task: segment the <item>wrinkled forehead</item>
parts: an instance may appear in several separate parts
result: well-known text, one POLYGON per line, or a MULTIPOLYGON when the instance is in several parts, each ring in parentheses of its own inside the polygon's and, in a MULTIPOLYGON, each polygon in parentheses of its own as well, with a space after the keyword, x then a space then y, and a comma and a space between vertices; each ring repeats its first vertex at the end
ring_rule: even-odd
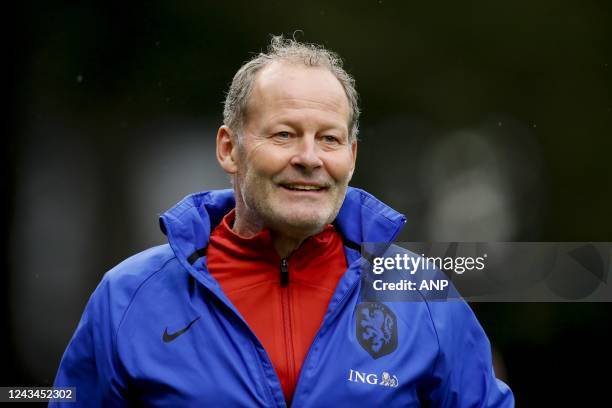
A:
POLYGON ((347 96, 340 82, 327 67, 310 67, 297 63, 282 61, 274 61, 263 68, 257 73, 248 103, 250 112, 268 108, 307 106, 324 110, 342 115, 348 124, 349 116, 349 105, 347 96))

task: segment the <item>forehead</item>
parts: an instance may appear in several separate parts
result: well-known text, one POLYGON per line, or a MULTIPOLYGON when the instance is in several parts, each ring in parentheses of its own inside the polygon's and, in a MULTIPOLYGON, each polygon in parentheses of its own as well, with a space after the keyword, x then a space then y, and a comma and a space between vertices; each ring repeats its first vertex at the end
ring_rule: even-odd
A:
POLYGON ((249 101, 249 109, 262 110, 301 108, 310 108, 335 114, 342 115, 348 122, 349 112, 348 100, 343 87, 330 70, 325 67, 308 67, 300 64, 281 61, 275 61, 263 68, 257 73, 249 101))

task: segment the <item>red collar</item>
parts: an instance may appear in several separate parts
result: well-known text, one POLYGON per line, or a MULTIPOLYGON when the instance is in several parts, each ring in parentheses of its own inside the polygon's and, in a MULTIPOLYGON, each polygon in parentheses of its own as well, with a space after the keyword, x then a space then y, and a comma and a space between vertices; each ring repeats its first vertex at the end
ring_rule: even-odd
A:
MULTIPOLYGON (((246 237, 237 233, 232 229, 235 219, 235 208, 225 215, 220 224, 216 227, 211 235, 211 239, 217 248, 223 250, 226 256, 251 261, 270 263, 277 267, 281 259, 274 248, 272 231, 267 227, 252 236, 246 237)), ((294 265, 300 265, 317 256, 325 256, 331 250, 330 245, 334 238, 341 238, 333 225, 328 224, 322 231, 306 239, 287 259, 294 265)))

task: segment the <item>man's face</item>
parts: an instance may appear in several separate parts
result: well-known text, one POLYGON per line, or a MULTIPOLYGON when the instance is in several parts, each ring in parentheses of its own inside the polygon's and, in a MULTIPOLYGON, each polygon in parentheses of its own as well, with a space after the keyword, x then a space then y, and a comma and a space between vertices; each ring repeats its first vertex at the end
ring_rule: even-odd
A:
POLYGON ((356 155, 356 143, 349 141, 348 125, 349 113, 348 101, 341 84, 327 68, 309 67, 282 62, 274 62, 261 70, 257 75, 249 101, 247 118, 237 156, 237 168, 235 183, 238 200, 242 199, 245 210, 242 215, 250 225, 269 228, 290 235, 307 235, 317 232, 335 219, 344 199, 348 183, 353 173, 356 155))

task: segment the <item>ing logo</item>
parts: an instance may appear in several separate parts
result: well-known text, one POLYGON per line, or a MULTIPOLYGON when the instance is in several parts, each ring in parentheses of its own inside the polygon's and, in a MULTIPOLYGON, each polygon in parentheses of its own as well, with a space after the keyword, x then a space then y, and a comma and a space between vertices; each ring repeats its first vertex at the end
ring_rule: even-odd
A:
POLYGON ((399 386, 399 382, 397 376, 391 374, 385 371, 382 372, 380 376, 378 374, 362 372, 356 370, 350 369, 348 379, 346 379, 350 382, 360 383, 372 385, 376 385, 388 387, 395 388, 399 386))

